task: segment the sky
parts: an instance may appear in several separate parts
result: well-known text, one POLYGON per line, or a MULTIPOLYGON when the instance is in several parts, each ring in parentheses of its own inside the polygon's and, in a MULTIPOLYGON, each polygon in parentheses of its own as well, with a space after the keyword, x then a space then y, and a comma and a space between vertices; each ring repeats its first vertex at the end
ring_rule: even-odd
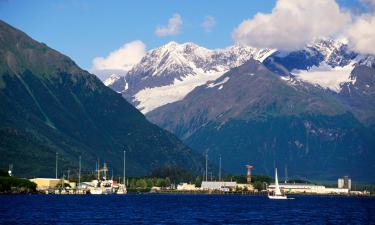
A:
MULTIPOLYGON (((375 0, 258 0, 204 1, 182 0, 137 1, 59 0, 36 0, 32 1, 22 0, 0 0, 0 19, 25 32, 33 38, 71 57, 78 65, 87 70, 114 69, 128 70, 144 55, 145 51, 158 47, 171 41, 182 43, 187 42, 192 42, 210 49, 228 47, 236 42, 257 47, 267 47, 290 50, 303 46, 313 38, 324 36, 346 37, 353 42, 353 47, 365 52, 369 50, 369 43, 373 43, 375 34, 368 29, 375 26, 374 12, 375 0)), ((370 47, 370 53, 375 53, 370 47)))

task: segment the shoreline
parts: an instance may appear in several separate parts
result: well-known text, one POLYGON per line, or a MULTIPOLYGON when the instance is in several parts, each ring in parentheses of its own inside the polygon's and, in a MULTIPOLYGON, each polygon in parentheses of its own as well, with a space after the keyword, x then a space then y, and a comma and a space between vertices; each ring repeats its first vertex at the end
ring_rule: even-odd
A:
MULTIPOLYGON (((197 191, 169 191, 147 192, 143 192, 129 192, 125 195, 111 194, 104 194, 100 195, 86 194, 46 194, 41 192, 33 193, 0 193, 0 197, 2 196, 6 196, 35 195, 76 195, 83 196, 81 195, 94 196, 115 196, 138 195, 216 195, 231 196, 235 195, 240 196, 267 196, 267 193, 262 193, 240 192, 219 192, 197 191)), ((304 193, 289 193, 286 195, 293 196, 306 196, 329 197, 355 197, 364 198, 368 197, 371 198, 375 197, 375 194, 366 195, 342 194, 324 194, 304 193)))

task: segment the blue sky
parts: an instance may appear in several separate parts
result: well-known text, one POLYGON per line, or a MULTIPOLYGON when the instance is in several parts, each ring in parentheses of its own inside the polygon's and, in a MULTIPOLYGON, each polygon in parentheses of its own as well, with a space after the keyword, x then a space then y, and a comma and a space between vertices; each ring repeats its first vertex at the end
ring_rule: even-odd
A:
MULTIPOLYGON (((146 45, 147 49, 155 48, 172 40, 179 42, 186 42, 190 41, 209 48, 222 48, 233 44, 232 31, 245 19, 252 18, 257 12, 270 13, 275 5, 275 0, 256 0, 206 1, 176 0, 144 1, 110 1, 88 0, 44 1, 25 1, 14 0, 10 1, 0 1, 0 19, 22 30, 32 37, 69 56, 85 69, 90 69, 93 58, 107 55, 112 51, 131 41, 140 40, 146 45), (174 13, 180 14, 183 22, 179 34, 175 35, 160 37, 155 34, 156 26, 165 26, 174 13), (216 22, 209 33, 200 26, 206 16, 212 16, 216 22)), ((340 6, 356 8, 359 3, 355 0, 339 0, 340 6)))

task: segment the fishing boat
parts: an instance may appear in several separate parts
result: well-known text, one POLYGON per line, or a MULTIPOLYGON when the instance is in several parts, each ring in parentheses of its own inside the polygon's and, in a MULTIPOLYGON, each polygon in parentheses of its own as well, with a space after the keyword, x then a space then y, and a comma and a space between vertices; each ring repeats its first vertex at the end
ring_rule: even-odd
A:
POLYGON ((92 187, 94 188, 90 188, 90 194, 99 195, 103 194, 103 191, 101 187, 92 187))
POLYGON ((127 190, 126 187, 120 186, 117 191, 116 194, 127 194, 127 190))
POLYGON ((273 199, 282 200, 288 199, 288 198, 285 194, 281 193, 280 187, 279 185, 277 172, 277 168, 275 168, 275 190, 271 196, 269 193, 268 197, 269 199, 273 199))

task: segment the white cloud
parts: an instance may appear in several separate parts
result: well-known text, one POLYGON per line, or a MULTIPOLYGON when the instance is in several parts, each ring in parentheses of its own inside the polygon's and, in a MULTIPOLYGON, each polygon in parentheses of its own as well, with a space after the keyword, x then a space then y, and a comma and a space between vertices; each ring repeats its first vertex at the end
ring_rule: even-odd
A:
POLYGON ((347 37, 350 46, 355 50, 361 53, 368 54, 375 54, 375 15, 366 14, 361 16, 357 17, 353 23, 348 27, 344 33, 344 36, 347 37))
POLYGON ((206 16, 203 21, 201 25, 206 32, 210 32, 213 27, 215 26, 216 22, 214 17, 212 16, 206 16))
POLYGON ((369 8, 370 10, 374 11, 375 9, 375 0, 361 0, 362 4, 363 4, 369 8))
POLYGON ((292 0, 278 0, 275 6, 270 14, 258 13, 251 19, 244 20, 232 33, 233 38, 236 42, 257 47, 261 47, 276 48, 282 50, 294 50, 302 47, 316 38, 323 37, 328 37, 337 34, 351 19, 351 15, 347 12, 342 11, 337 3, 333 0, 292 0))
POLYGON ((106 57, 97 57, 92 60, 93 65, 92 70, 96 71, 97 70, 113 70, 126 71, 130 70, 133 66, 139 62, 145 54, 145 50, 146 46, 141 40, 137 40, 125 44, 118 49, 113 51, 106 57))
POLYGON ((183 23, 182 18, 179 14, 174 14, 168 21, 168 25, 166 26, 158 26, 155 31, 155 34, 158 36, 163 36, 174 35, 179 34, 180 30, 181 27, 183 23))
POLYGON ((351 24, 346 28, 342 35, 349 41, 349 46, 353 48, 357 52, 365 54, 375 54, 375 0, 361 0, 361 2, 369 11, 361 15, 356 16, 351 24))

